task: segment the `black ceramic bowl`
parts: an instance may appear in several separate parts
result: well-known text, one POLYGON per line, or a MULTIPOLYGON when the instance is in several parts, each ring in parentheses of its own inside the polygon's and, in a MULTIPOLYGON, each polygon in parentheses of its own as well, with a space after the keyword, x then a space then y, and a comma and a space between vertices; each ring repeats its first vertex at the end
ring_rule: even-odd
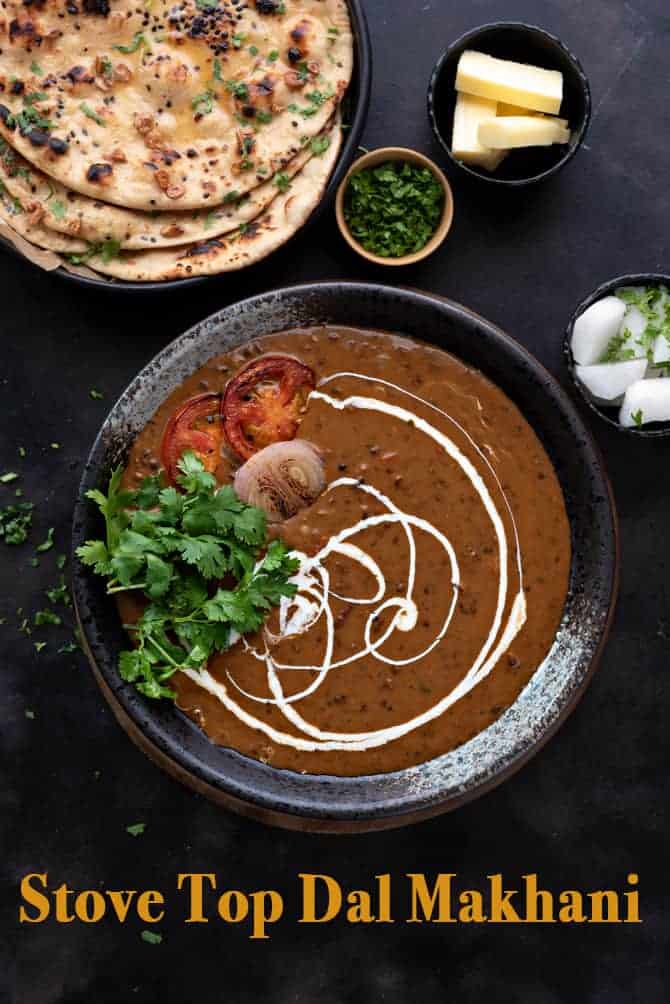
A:
POLYGON ((578 305, 571 318, 566 330, 564 342, 564 354, 571 377, 581 396, 591 410, 602 420, 622 433, 649 438, 657 438, 670 436, 670 422, 654 423, 647 427, 625 427, 620 425, 618 419, 619 406, 609 408, 595 402, 581 382, 577 379, 575 364, 571 349, 571 339, 575 321, 590 306, 597 301, 623 287, 664 284, 670 289, 670 275, 654 273, 637 273, 617 277, 602 284, 578 305))
POLYGON ((74 517, 73 547, 100 534, 100 517, 84 497, 85 490, 106 485, 111 468, 125 457, 128 446, 167 395, 208 358, 261 335, 294 327, 333 324, 381 329, 431 341, 484 372, 515 401, 543 441, 560 479, 571 526, 573 556, 568 599, 553 648, 515 703, 495 723, 456 750, 421 765, 392 773, 351 778, 299 774, 265 765, 215 744, 169 702, 149 702, 119 678, 116 666, 118 651, 127 644, 114 604, 105 596, 104 583, 73 559, 74 596, 87 652, 100 686, 124 728, 143 750, 175 777, 219 803, 269 823, 314 831, 355 831, 393 827, 449 810, 483 793, 517 770, 552 734, 575 705, 593 673, 607 636, 615 599, 618 561, 616 519, 607 478, 594 442, 568 397, 545 369, 518 342, 467 309, 433 295, 375 284, 337 282, 302 285, 265 293, 226 308, 191 329, 168 346, 132 381, 105 421, 86 464, 74 517))
MULTIPOLYGON (((347 125, 341 152, 335 167, 326 187, 323 197, 299 232, 317 220, 334 198, 340 184, 357 153, 367 117, 372 83, 372 52, 369 32, 362 0, 347 0, 351 21, 354 43, 354 60, 352 78, 342 105, 343 122, 347 125)), ((178 290, 209 281, 225 278, 225 274, 156 282, 131 282, 91 278, 77 275, 60 268, 53 273, 64 279, 80 285, 114 292, 120 290, 135 292, 178 290)), ((0 245, 16 256, 24 258, 11 244, 0 239, 0 245)), ((283 246, 276 253, 281 253, 283 246)))
POLYGON ((525 186, 552 177, 574 156, 584 140, 591 114, 591 100, 588 80, 578 60, 559 39, 539 27, 518 22, 488 24, 472 30, 460 37, 440 57, 431 76, 428 92, 428 114, 435 136, 454 166, 467 175, 490 183, 511 187, 525 186), (564 76, 564 97, 560 115, 568 120, 571 131, 570 143, 566 146, 536 147, 512 151, 494 173, 465 164, 454 157, 451 151, 451 144, 456 94, 454 87, 458 62, 462 52, 468 49, 474 49, 495 57, 532 64, 547 69, 560 70, 564 76))

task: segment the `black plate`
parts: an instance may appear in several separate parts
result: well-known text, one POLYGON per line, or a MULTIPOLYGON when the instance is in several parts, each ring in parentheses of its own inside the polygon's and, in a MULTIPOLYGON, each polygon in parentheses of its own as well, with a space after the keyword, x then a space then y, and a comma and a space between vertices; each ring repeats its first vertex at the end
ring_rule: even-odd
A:
POLYGON ((439 59, 432 74, 428 91, 428 114, 434 134, 455 168, 472 178, 509 187, 519 187, 545 180, 554 175, 574 156, 584 140, 591 116, 591 100, 589 83, 580 63, 560 39, 540 27, 520 22, 499 22, 478 27, 468 32, 452 43, 439 59), (513 150, 494 173, 464 163, 452 156, 451 141, 456 98, 455 83, 458 60, 465 49, 474 49, 496 57, 561 71, 564 78, 564 95, 560 115, 568 120, 571 131, 568 147, 558 145, 513 150))
POLYGON ((576 376, 575 363, 571 348, 571 340, 575 321, 585 310, 598 300, 610 295, 620 288, 630 286, 645 286, 664 285, 670 288, 670 275, 655 273, 636 273, 616 277, 600 285, 577 306, 566 329, 564 344, 564 354, 570 375, 581 396, 591 410, 602 420, 624 434, 652 438, 670 437, 670 422, 658 422, 645 427, 626 427, 621 425, 618 420, 619 407, 611 408, 596 403, 576 376))
MULTIPOLYGON (((317 220, 336 195, 337 189, 356 155, 367 118, 372 82, 372 52, 369 32, 362 0, 347 0, 351 21, 354 43, 354 60, 352 78, 342 105, 343 120, 347 127, 345 139, 336 165, 326 187, 323 197, 299 232, 317 220)), ((158 282, 142 282, 136 283, 111 279, 97 279, 77 275, 59 267, 52 273, 64 279, 81 285, 111 291, 152 292, 180 289, 221 278, 225 275, 203 276, 158 282)), ((0 245, 19 258, 26 260, 11 244, 0 239, 0 245)), ((293 239, 294 235, 278 251, 282 250, 293 239)))
POLYGON ((104 583, 73 560, 74 595, 89 657, 105 695, 125 729, 147 754, 180 780, 213 799, 246 814, 280 825, 324 831, 373 829, 399 825, 452 808, 484 792, 518 769, 548 738, 575 705, 593 672, 607 635, 615 598, 618 561, 616 519, 608 482, 598 450, 571 402, 548 372, 518 343, 484 319, 456 304, 425 293, 365 283, 332 282, 301 285, 260 295, 226 308, 192 328, 169 345, 133 380, 105 421, 86 464, 74 517, 73 546, 100 534, 100 519, 93 506, 82 498, 87 489, 106 485, 110 469, 125 456, 128 446, 167 395, 211 356, 265 334, 299 326, 330 324, 382 329, 432 341, 485 373, 515 401, 543 441, 560 478, 571 526, 573 554, 569 596, 553 649, 514 704, 494 724, 456 750, 422 765, 388 774, 351 778, 302 775, 268 766, 216 745, 169 702, 149 702, 120 680, 116 667, 117 652, 127 644, 114 604, 105 596, 104 583))

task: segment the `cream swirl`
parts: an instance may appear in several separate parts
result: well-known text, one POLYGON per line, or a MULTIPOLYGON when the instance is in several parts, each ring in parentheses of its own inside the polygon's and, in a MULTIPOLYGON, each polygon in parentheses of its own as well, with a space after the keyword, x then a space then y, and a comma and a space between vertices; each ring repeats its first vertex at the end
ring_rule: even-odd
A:
POLYGON ((313 391, 310 397, 339 412, 348 409, 379 412, 408 425, 434 440, 466 475, 482 504, 493 527, 497 543, 499 575, 495 610, 489 631, 479 653, 457 686, 426 710, 407 721, 380 729, 355 733, 325 731, 304 718, 295 706, 319 689, 331 672, 369 657, 397 668, 419 662, 446 638, 457 604, 462 575, 451 540, 430 522, 398 508, 392 500, 370 484, 350 478, 339 478, 327 487, 328 494, 345 487, 373 496, 385 511, 364 518, 331 537, 319 553, 311 557, 296 551, 301 565, 293 580, 297 588, 295 597, 281 600, 278 634, 266 633, 266 649, 260 653, 245 644, 250 656, 264 662, 270 698, 249 693, 227 674, 229 684, 249 701, 277 706, 298 736, 276 728, 243 708, 223 682, 216 680, 207 669, 182 671, 216 698, 243 723, 266 734, 272 741, 305 751, 326 750, 361 751, 389 743, 434 720, 487 677, 527 621, 519 537, 512 510, 496 472, 480 447, 454 418, 435 405, 390 382, 356 373, 340 372, 322 380, 320 387, 343 377, 386 386, 444 417, 462 433, 493 477, 510 519, 516 584, 511 600, 508 567, 510 552, 504 522, 485 481, 473 463, 447 434, 411 410, 374 397, 355 395, 340 400, 320 390, 313 391), (452 594, 446 615, 432 642, 419 653, 397 660, 380 650, 396 631, 411 633, 417 624, 418 608, 414 595, 416 580, 416 533, 427 533, 444 550, 450 565, 452 594), (403 595, 387 596, 387 583, 378 563, 353 540, 366 529, 392 523, 402 527, 408 546, 407 586, 403 595), (335 623, 330 600, 334 599, 370 607, 361 648, 345 658, 334 661, 335 623), (327 633, 321 663, 313 665, 296 665, 278 662, 271 653, 278 641, 308 632, 323 619, 327 633), (374 594, 367 598, 342 596, 331 589, 326 561, 336 554, 362 566, 375 582, 374 594), (282 687, 281 675, 285 670, 302 670, 315 674, 308 686, 288 696, 282 687), (373 626, 383 612, 394 611, 386 629, 373 641, 373 626))

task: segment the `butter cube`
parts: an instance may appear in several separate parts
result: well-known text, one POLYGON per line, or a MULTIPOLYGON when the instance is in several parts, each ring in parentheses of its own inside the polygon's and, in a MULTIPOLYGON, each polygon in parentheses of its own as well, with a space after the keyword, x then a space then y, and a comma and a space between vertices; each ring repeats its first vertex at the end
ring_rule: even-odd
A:
POLYGON ((459 60, 456 79, 456 90, 477 96, 520 106, 524 108, 554 114, 560 111, 563 95, 563 76, 561 72, 496 58, 473 50, 465 50, 459 60))
POLYGON ((490 171, 494 171, 507 154, 504 150, 492 150, 479 143, 478 132, 480 124, 496 116, 497 102, 460 93, 457 97, 454 115, 452 142, 452 153, 457 159, 469 164, 483 167, 490 171))
POLYGON ((478 139, 481 144, 494 149, 510 149, 535 146, 546 146, 556 143, 569 143, 570 132, 551 118, 525 116, 509 116, 483 121, 478 128, 478 139))

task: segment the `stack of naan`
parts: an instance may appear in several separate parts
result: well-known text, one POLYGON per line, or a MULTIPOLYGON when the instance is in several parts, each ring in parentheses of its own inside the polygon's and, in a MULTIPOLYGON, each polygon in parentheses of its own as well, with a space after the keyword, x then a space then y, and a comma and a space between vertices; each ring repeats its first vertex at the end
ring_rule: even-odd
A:
POLYGON ((257 261, 281 245, 303 224, 321 198, 341 146, 339 107, 350 80, 354 52, 346 0, 21 0, 5 0, 0 18, 0 223, 20 239, 113 278, 134 281, 166 280, 235 270, 257 261))

